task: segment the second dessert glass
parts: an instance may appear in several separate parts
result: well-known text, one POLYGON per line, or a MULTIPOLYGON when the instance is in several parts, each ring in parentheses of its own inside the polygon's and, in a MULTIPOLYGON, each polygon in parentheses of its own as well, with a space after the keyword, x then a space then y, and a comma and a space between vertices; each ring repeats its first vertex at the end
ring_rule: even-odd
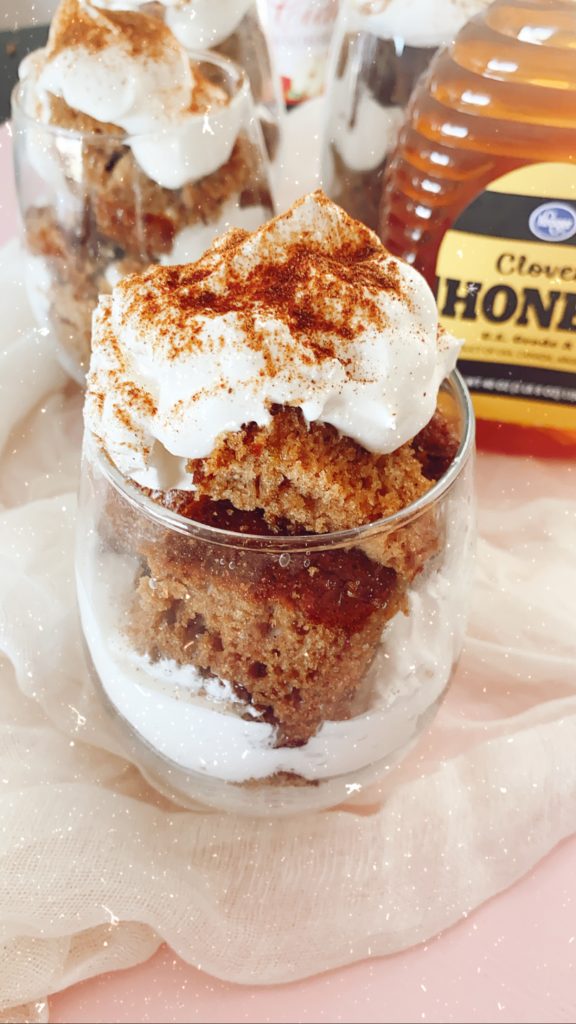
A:
POLYGON ((184 804, 193 802, 248 815, 277 815, 333 807, 381 776, 401 757, 431 719, 449 683, 463 643, 473 547, 472 472, 473 420, 468 391, 456 373, 442 387, 438 403, 460 442, 448 468, 430 464, 431 476, 440 478, 423 497, 396 514, 366 526, 338 533, 295 536, 264 535, 261 523, 221 503, 212 503, 204 521, 188 519, 184 505, 162 506, 118 472, 100 450, 94 436, 86 432, 78 529, 77 578, 82 625, 91 663, 114 724, 138 765, 157 787, 184 804))
POLYGON ((120 278, 154 263, 178 263, 196 260, 216 236, 234 226, 254 230, 274 212, 267 157, 246 74, 222 56, 197 53, 190 56, 204 78, 226 94, 226 104, 202 114, 186 129, 198 133, 188 181, 174 188, 166 177, 166 151, 180 146, 177 132, 151 135, 128 136, 104 126, 103 132, 81 131, 39 121, 27 114, 26 80, 16 87, 12 101, 15 171, 27 261, 27 283, 31 306, 40 325, 51 329, 63 367, 82 385, 90 356, 91 317, 99 294, 108 292, 120 278), (156 171, 155 161, 159 140, 164 150, 161 174, 156 171))

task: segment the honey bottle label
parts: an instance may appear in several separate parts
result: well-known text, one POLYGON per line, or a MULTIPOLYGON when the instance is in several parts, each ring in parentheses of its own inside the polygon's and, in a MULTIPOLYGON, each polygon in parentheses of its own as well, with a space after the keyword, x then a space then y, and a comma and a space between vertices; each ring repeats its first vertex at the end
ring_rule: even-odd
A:
POLYGON ((480 419, 560 430, 576 430, 576 165, 561 163, 539 163, 524 166, 492 181, 465 209, 444 236, 437 259, 437 298, 441 323, 456 336, 465 340, 458 366, 472 391, 477 415, 480 419))

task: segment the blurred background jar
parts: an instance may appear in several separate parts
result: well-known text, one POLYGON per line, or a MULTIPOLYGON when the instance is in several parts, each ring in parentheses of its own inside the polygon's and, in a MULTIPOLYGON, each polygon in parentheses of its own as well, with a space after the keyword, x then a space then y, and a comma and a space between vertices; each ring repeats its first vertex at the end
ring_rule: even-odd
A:
POLYGON ((322 183, 327 194, 350 214, 376 231, 382 178, 388 156, 395 144, 414 85, 440 46, 451 40, 467 20, 488 5, 486 0, 392 0, 342 0, 331 48, 327 76, 327 107, 322 156, 322 183))
POLYGON ((289 107, 322 94, 325 86, 326 71, 330 42, 339 7, 339 0, 259 0, 265 25, 281 80, 285 104, 289 107))
POLYGON ((496 0, 467 23, 438 55, 415 89, 400 137, 386 167, 380 211, 380 237, 389 250, 417 268, 436 292, 441 325, 465 342, 458 364, 474 397, 479 446, 502 453, 566 459, 576 456, 576 297, 574 257, 576 252, 576 9, 574 0, 496 0))

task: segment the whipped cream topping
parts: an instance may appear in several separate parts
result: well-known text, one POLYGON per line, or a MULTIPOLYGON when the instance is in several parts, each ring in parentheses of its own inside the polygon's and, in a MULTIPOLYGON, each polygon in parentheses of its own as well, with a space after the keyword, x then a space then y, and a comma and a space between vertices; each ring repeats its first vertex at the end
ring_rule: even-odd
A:
POLYGON ((203 49, 218 46, 234 32, 250 7, 254 6, 254 0, 184 0, 177 4, 167 4, 166 21, 178 40, 189 49, 203 49))
MULTIPOLYGON (((187 49, 208 49, 219 45, 233 33, 246 13, 255 4, 255 0, 158 0, 165 9, 165 20, 177 38, 187 49)), ((147 4, 150 0, 96 0, 94 6, 104 10, 136 10, 147 4)), ((82 0, 83 5, 87 7, 87 0, 82 0)))
POLYGON ((268 424, 273 403, 299 407, 307 420, 327 422, 371 451, 391 452, 414 436, 432 417, 440 384, 455 365, 460 342, 438 330, 437 307, 428 285, 414 269, 391 256, 374 234, 317 191, 299 201, 286 213, 252 233, 236 230, 220 238, 195 265, 150 268, 142 275, 124 278, 100 303, 94 317, 93 350, 85 410, 86 425, 123 474, 149 487, 194 486, 182 472, 187 459, 208 456, 219 434, 237 430, 249 422, 268 424))
POLYGON ((230 100, 223 90, 210 84, 192 64, 184 48, 164 23, 143 12, 103 11, 86 3, 82 5, 76 0, 64 0, 54 18, 47 48, 33 54, 22 62, 20 74, 27 83, 27 113, 46 123, 50 121, 50 96, 61 98, 72 109, 126 133, 136 160, 144 172, 161 186, 174 189, 212 173, 228 160, 246 114, 248 91, 246 83, 230 100))
POLYGON ((343 11, 343 20, 348 31, 364 31, 383 39, 399 39, 411 46, 424 47, 437 47, 451 40, 468 20, 487 7, 492 0, 415 0, 409 3, 405 0, 345 0, 343 11))

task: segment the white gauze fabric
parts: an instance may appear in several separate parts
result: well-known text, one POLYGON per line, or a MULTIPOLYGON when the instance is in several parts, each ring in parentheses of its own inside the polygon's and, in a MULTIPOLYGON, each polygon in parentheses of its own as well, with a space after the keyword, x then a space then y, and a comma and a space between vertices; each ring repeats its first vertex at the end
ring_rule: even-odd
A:
POLYGON ((13 242, 0 255, 0 836, 0 1021, 47 1020, 47 995, 86 977, 146 959, 163 939, 184 959, 225 980, 264 984, 285 982, 369 956, 388 954, 429 938, 520 877, 576 826, 576 635, 573 627, 576 584, 576 499, 570 466, 484 456, 479 462, 480 538, 469 635, 456 679, 434 725, 400 768, 346 809, 283 820, 246 820, 200 809, 183 811, 155 794, 123 752, 94 695, 83 654, 73 585, 73 550, 81 418, 81 398, 56 365, 48 338, 33 328, 22 285, 22 256, 13 242))

